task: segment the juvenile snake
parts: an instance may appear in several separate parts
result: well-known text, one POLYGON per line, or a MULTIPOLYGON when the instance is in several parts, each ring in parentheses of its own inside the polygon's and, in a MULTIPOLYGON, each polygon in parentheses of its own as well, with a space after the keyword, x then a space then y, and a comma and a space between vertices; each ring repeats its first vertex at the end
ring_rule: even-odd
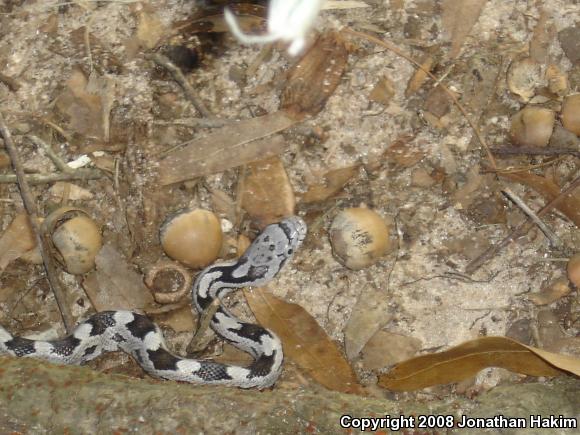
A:
MULTIPOLYGON (((0 325, 0 355, 6 354, 18 357, 31 357, 62 364, 81 364, 98 356, 104 352, 121 350, 132 356, 147 373, 154 377, 200 384, 217 384, 247 388, 264 388, 274 384, 281 372, 283 357, 281 341, 275 334, 258 325, 240 321, 221 305, 211 320, 210 325, 215 332, 236 347, 252 355, 254 362, 247 367, 228 365, 210 361, 182 358, 168 351, 159 327, 145 316, 131 311, 106 311, 97 313, 78 325, 71 335, 52 341, 31 340, 12 335, 0 325)), ((210 265, 198 275, 192 289, 192 298, 200 314, 217 298, 222 299, 236 289, 249 286, 261 286, 273 279, 298 248, 306 234, 306 224, 298 217, 294 216, 266 227, 238 260, 210 265)))

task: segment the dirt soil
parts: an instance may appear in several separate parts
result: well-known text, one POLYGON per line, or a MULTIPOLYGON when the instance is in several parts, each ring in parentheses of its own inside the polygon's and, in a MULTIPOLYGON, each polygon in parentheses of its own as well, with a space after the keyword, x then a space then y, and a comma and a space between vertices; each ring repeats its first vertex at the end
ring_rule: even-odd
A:
MULTIPOLYGON (((297 198, 296 210, 313 229, 303 248, 269 288, 276 296, 303 307, 341 347, 362 334, 367 340, 349 343, 358 351, 349 360, 364 385, 375 386, 379 369, 415 355, 435 352, 483 336, 509 336, 523 343, 580 357, 580 302, 577 289, 571 285, 551 302, 540 306, 528 298, 566 275, 566 260, 580 249, 580 231, 570 216, 557 209, 542 218, 559 241, 556 246, 536 227, 507 245, 470 275, 464 269, 490 246, 497 244, 527 218, 521 209, 500 192, 507 186, 536 212, 551 199, 529 185, 496 175, 486 152, 464 116, 432 79, 420 80, 415 90, 409 83, 417 69, 398 54, 347 32, 354 30, 387 40, 423 64, 431 58, 430 69, 457 97, 491 148, 510 147, 510 118, 527 104, 544 107, 559 113, 563 98, 580 88, 580 62, 567 47, 579 37, 580 9, 577 1, 486 1, 463 37, 457 17, 474 15, 455 1, 367 0, 323 11, 315 26, 319 33, 338 30, 350 53, 341 81, 321 112, 283 131, 284 151, 279 155, 297 198), (333 257, 327 231, 338 210, 362 205, 374 210, 389 224, 391 249, 375 264, 359 271, 348 270, 333 257), (301 203, 300 196, 332 170, 360 164, 339 193, 312 204, 301 203), (531 95, 518 95, 507 81, 511 65, 534 55, 540 79, 530 72, 531 95), (367 341, 379 332, 402 338, 379 363, 367 341), (351 313, 356 305, 379 306, 382 313, 363 325, 352 324, 351 313), (562 95, 550 88, 544 74, 550 64, 568 79, 562 95), (375 90, 380 82, 389 90, 375 90)), ((295 61, 280 47, 243 46, 230 36, 214 33, 170 35, 174 24, 194 16, 196 2, 183 0, 137 1, 62 1, 6 0, 0 3, 0 108, 29 173, 50 173, 56 170, 44 150, 24 137, 40 136, 67 163, 88 155, 88 167, 102 169, 101 179, 70 181, 59 194, 52 182, 33 185, 33 193, 42 216, 64 204, 82 208, 101 226, 105 245, 112 245, 140 277, 164 256, 157 233, 167 216, 182 208, 206 208, 219 214, 228 242, 242 233, 252 236, 260 222, 241 211, 238 195, 243 174, 230 154, 229 170, 164 187, 157 182, 159 156, 171 148, 213 132, 194 123, 200 116, 171 75, 146 55, 161 51, 181 66, 184 75, 209 111, 225 120, 250 118, 278 111, 286 73, 295 61), (216 192, 226 199, 217 205, 216 192)), ((7 265, 0 277, 0 322, 13 332, 44 337, 60 336, 65 332, 42 266, 18 260, 7 265)), ((578 155, 524 155, 496 156, 497 168, 526 168, 564 188, 580 175, 578 155)), ((426 398, 480 391, 521 377, 501 369, 488 369, 462 385, 438 387, 413 394, 426 398)), ((73 315, 80 320, 95 310, 85 291, 91 280, 59 271, 73 315)), ((182 352, 194 323, 187 310, 179 308, 164 314, 163 323, 170 346, 182 352)), ((0 230, 6 230, 23 205, 15 183, 0 184, 0 230)), ((291 385, 309 382, 291 362, 278 383, 291 385)), ((241 318, 253 318, 240 294, 229 303, 241 318)), ((12 169, 0 148, 0 171, 7 175, 12 169)), ((576 136, 566 136, 576 151, 580 149, 576 136)), ((373 394, 380 396, 393 394, 377 388, 373 394)), ((555 131, 563 132, 557 115, 555 131)), ((229 245, 222 256, 232 256, 229 245)))

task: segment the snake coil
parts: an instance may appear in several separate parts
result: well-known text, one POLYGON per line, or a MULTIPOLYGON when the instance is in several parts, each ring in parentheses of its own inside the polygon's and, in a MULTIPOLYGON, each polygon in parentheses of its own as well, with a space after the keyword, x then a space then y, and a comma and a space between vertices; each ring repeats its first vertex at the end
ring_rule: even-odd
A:
MULTIPOLYGON (((34 340, 13 336, 0 325, 0 355, 6 354, 18 357, 31 357, 62 364, 81 364, 95 358, 104 352, 121 350, 132 356, 147 373, 154 377, 200 384, 216 384, 246 388, 264 388, 274 384, 281 372, 283 357, 281 341, 274 333, 258 325, 240 321, 221 305, 212 317, 210 325, 215 332, 236 347, 252 355, 254 362, 247 367, 228 365, 210 361, 182 358, 168 351, 159 327, 143 315, 129 311, 106 311, 97 313, 78 325, 71 334, 61 339, 50 341, 34 340)), ((198 275, 192 289, 192 298, 198 312, 202 313, 216 298, 223 298, 233 291, 242 287, 263 285, 274 278, 300 245, 306 234, 306 225, 299 217, 293 216, 266 227, 238 260, 211 265, 198 275)))

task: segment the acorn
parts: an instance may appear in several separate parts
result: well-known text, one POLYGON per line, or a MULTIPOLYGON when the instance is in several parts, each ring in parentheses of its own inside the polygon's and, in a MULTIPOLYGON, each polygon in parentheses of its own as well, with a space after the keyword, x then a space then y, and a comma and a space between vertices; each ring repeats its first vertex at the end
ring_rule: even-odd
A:
POLYGON ((526 107, 514 115, 511 120, 510 136, 512 141, 516 145, 531 147, 543 147, 547 146, 553 131, 555 120, 555 114, 552 110, 536 107, 526 107))
POLYGON ((370 209, 362 208, 349 208, 338 213, 331 224, 330 233, 330 239, 334 256, 342 264, 346 267, 353 270, 359 270, 370 266, 377 262, 390 248, 389 230, 382 217, 370 209))
POLYGON ((219 218, 212 212, 201 209, 195 209, 181 212, 171 216, 162 226, 160 232, 161 244, 165 252, 169 257, 195 269, 201 269, 213 263, 218 257, 222 246, 223 236, 219 218))
POLYGON ((70 274, 83 274, 95 268, 95 259, 102 246, 102 238, 100 228, 86 211, 71 207, 63 207, 52 212, 42 223, 42 232, 50 235, 49 240, 51 244, 50 248, 59 264, 70 274))
POLYGON ((569 259, 567 266, 567 274, 570 281, 575 287, 580 288, 580 253, 578 253, 573 256, 569 259))
POLYGON ((561 114, 562 124, 566 129, 572 132, 578 136, 580 136, 580 94, 576 94, 567 97, 564 101, 561 114))

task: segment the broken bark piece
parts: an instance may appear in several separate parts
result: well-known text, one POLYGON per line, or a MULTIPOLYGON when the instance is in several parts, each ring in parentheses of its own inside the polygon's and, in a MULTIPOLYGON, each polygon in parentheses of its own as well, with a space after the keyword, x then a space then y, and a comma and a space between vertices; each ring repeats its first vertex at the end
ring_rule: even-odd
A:
POLYGON ((280 136, 268 137, 293 125, 296 121, 283 112, 277 112, 265 116, 244 120, 226 126, 201 139, 196 140, 184 147, 172 152, 159 162, 158 172, 161 185, 167 185, 222 171, 261 159, 279 154, 284 150, 285 142, 280 136))
POLYGON ((280 107, 290 115, 298 120, 318 114, 324 107, 328 99, 334 92, 340 81, 348 59, 348 53, 345 43, 337 33, 331 32, 321 36, 294 67, 289 71, 287 84, 282 94, 280 107))

